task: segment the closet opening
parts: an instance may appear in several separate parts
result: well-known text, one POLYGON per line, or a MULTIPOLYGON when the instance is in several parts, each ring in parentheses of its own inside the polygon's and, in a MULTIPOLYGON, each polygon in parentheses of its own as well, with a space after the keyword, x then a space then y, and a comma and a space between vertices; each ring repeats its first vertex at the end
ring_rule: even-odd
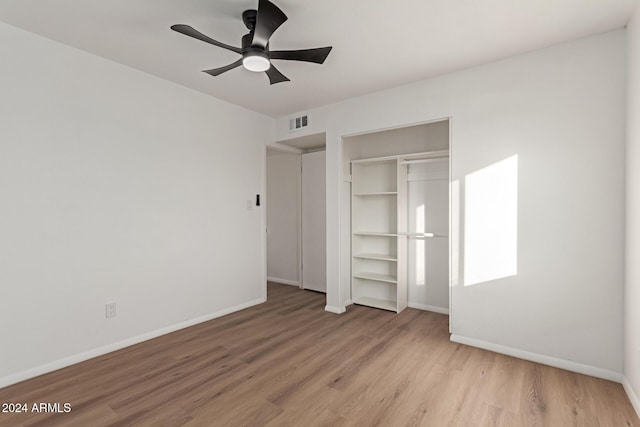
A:
POLYGON ((397 312, 409 307, 446 314, 450 313, 450 160, 449 119, 399 128, 343 137, 343 210, 341 226, 342 254, 343 265, 348 266, 348 286, 344 289, 347 305, 352 303, 397 312))

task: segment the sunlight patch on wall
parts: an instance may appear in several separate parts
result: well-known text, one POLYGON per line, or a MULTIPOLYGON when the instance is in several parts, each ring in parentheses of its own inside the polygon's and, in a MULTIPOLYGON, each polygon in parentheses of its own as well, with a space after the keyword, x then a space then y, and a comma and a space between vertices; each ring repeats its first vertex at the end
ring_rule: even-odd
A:
POLYGON ((459 286, 459 259, 460 255, 459 250, 459 244, 460 228, 461 224, 460 219, 460 205, 461 201, 460 196, 460 182, 456 179, 451 184, 450 190, 451 200, 451 225, 450 229, 451 237, 451 250, 450 259, 451 265, 450 269, 451 281, 451 286, 459 286))
POLYGON ((517 271, 518 181, 518 155, 513 156, 470 174, 465 177, 464 280, 464 285, 469 286, 516 275, 517 271))

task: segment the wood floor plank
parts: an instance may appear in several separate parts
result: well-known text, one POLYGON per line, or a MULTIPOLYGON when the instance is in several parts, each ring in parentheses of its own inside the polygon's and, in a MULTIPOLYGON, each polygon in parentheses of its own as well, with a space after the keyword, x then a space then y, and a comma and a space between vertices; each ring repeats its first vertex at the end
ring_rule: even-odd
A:
POLYGON ((0 427, 75 426, 292 426, 573 426, 640 426, 639 420, 619 383, 618 384, 450 342, 447 316, 409 308, 399 314, 353 305, 343 315, 324 312, 324 295, 270 282, 266 303, 117 351, 0 390, 0 402, 58 402, 71 404, 71 413, 0 413, 0 427))

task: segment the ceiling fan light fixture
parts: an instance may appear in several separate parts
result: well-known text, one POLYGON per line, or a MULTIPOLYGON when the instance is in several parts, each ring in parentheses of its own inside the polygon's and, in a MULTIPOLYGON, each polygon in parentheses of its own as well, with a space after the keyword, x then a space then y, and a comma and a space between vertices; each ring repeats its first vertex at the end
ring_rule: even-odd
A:
POLYGON ((248 54, 243 57, 242 63, 245 69, 255 72, 263 72, 267 71, 270 67, 270 62, 268 58, 254 52, 255 53, 248 54))

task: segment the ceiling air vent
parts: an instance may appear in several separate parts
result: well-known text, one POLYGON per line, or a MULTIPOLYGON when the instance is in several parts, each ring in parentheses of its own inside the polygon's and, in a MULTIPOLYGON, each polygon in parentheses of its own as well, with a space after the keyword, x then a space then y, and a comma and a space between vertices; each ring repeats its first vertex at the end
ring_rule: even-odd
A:
POLYGON ((293 118, 289 120, 289 130, 290 132, 294 132, 299 130, 308 126, 308 117, 306 114, 301 116, 293 118))

